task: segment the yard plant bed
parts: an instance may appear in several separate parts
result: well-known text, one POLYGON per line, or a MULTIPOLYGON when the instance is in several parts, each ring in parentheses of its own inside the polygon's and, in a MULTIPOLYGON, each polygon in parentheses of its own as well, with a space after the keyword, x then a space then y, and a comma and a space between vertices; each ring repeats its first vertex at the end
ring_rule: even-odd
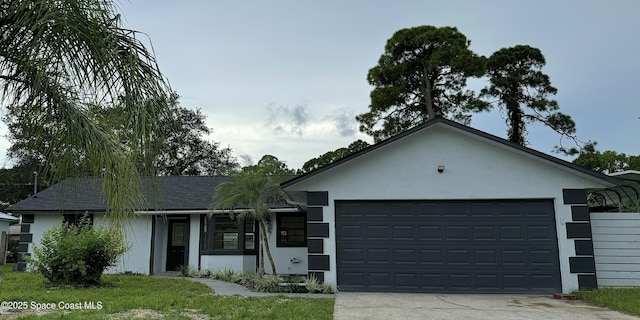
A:
POLYGON ((579 299, 592 304, 633 315, 640 316, 640 292, 640 288, 603 288, 589 291, 584 290, 573 292, 579 299))
POLYGON ((296 318, 311 319, 332 319, 334 299, 316 299, 292 298, 280 296, 262 297, 214 296, 210 288, 205 285, 180 278, 161 278, 137 275, 103 275, 105 286, 81 289, 65 288, 46 288, 44 278, 36 274, 11 272, 13 265, 0 266, 0 301, 27 302, 27 310, 2 314, 0 318, 19 319, 144 319, 148 318, 161 319, 292 319, 296 318), (37 310, 30 309, 32 301, 36 306, 55 305, 55 310, 37 310), (93 302, 96 309, 86 310, 84 302, 93 302), (77 302, 83 309, 71 309, 77 302), (57 308, 62 301, 64 310, 57 308), (96 308, 99 301, 102 309, 96 308))

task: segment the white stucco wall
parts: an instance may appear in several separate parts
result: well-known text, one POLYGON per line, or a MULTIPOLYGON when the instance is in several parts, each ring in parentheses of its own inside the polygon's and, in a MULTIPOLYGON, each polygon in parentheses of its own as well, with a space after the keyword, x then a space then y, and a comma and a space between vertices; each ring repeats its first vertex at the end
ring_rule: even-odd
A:
MULTIPOLYGON (((145 274, 149 274, 150 244, 150 234, 151 226, 149 216, 143 216, 132 219, 130 225, 126 227, 125 236, 131 247, 129 251, 120 259, 116 266, 107 269, 105 273, 118 273, 128 271, 145 274)), ((48 230, 62 222, 62 214, 36 214, 34 217, 34 222, 29 229, 33 236, 32 243, 29 245, 28 252, 33 254, 33 246, 41 246, 42 235, 48 230)), ((104 226, 108 224, 109 219, 105 218, 103 214, 94 214, 94 222, 96 226, 104 226)))
POLYGON ((228 269, 233 270, 237 272, 255 272, 256 261, 256 257, 247 255, 203 255, 200 257, 201 261, 201 270, 212 270, 212 271, 228 269))
POLYGON ((198 270, 200 242, 200 215, 195 214, 190 216, 189 220, 190 222, 189 248, 188 255, 188 264, 191 270, 198 270))
MULTIPOLYGON (((28 245, 28 253, 33 254, 33 249, 34 245, 40 247, 41 247, 42 234, 48 230, 62 222, 62 214, 38 214, 34 216, 34 223, 30 227, 30 232, 32 235, 32 243, 28 245)), ((27 270, 30 270, 28 263, 27 265, 27 270)))
MULTIPOLYGON (((126 241, 130 244, 130 249, 123 255, 115 266, 107 269, 105 273, 114 273, 131 272, 145 274, 149 274, 149 268, 151 256, 151 216, 146 215, 142 215, 130 219, 125 228, 125 233, 126 241)), ((95 215, 94 222, 96 226, 102 225, 105 226, 109 223, 109 218, 105 218, 104 215, 95 215)))
POLYGON ((165 218, 161 217, 154 217, 155 221, 156 221, 154 239, 155 237, 154 246, 154 253, 153 251, 154 259, 153 270, 154 274, 157 273, 165 272, 166 270, 167 247, 168 241, 168 222, 165 218))
POLYGON ((335 200, 426 199, 439 200, 460 199, 553 199, 555 209, 563 292, 569 292, 578 288, 577 275, 569 272, 568 256, 575 255, 574 240, 567 240, 565 223, 572 220, 570 205, 563 205, 562 188, 587 188, 604 187, 601 183, 590 177, 526 154, 457 129, 437 124, 431 127, 396 141, 289 187, 287 191, 329 191, 329 205, 323 209, 324 221, 329 223, 330 237, 324 240, 324 253, 330 256, 330 271, 325 272, 325 281, 336 285, 335 207, 335 200), (443 174, 436 171, 439 165, 446 166, 443 174))
MULTIPOLYGON (((277 239, 275 221, 276 221, 274 216, 274 223, 272 232, 268 235, 268 239, 271 252, 273 258, 276 266, 276 270, 278 274, 307 274, 307 247, 277 247, 276 243, 277 239), (290 261, 295 257, 299 262, 295 263, 290 261)), ((271 265, 265 253, 265 271, 269 274, 271 271, 271 265)))
POLYGON ((8 237, 9 231, 9 226, 10 222, 8 221, 0 220, 0 233, 1 235, 3 231, 4 232, 7 234, 8 237))

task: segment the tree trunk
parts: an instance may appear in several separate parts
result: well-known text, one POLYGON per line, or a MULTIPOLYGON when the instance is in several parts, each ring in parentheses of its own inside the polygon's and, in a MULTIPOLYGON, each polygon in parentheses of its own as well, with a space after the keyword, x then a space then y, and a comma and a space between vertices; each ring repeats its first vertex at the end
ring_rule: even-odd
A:
POLYGON ((508 113, 508 117, 510 125, 509 140, 510 141, 524 146, 525 142, 524 137, 524 122, 522 112, 519 105, 517 101, 507 101, 506 105, 508 113))
POLYGON ((425 64, 423 67, 423 76, 424 86, 421 87, 422 95, 423 93, 428 120, 435 118, 435 112, 433 104, 432 91, 433 90, 428 73, 428 69, 425 64))
POLYGON ((259 244, 258 253, 258 268, 259 268, 258 272, 261 274, 265 273, 264 268, 264 257, 263 246, 264 248, 263 241, 263 236, 264 232, 261 225, 259 225, 258 231, 259 239, 258 246, 259 244))
POLYGON ((268 258, 271 265, 273 275, 277 275, 275 264, 273 259, 271 253, 266 232, 267 229, 265 224, 263 220, 259 220, 260 226, 260 228, 265 231, 263 233, 262 231, 264 246, 265 250, 268 258))

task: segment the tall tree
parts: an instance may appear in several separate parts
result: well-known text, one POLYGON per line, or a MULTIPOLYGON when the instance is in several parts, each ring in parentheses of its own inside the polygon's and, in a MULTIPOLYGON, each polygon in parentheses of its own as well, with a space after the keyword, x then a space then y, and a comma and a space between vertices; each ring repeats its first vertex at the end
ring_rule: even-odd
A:
POLYGON ((348 156, 365 148, 369 146, 368 142, 361 140, 356 140, 347 147, 343 147, 332 151, 327 152, 319 156, 320 157, 313 158, 304 163, 300 171, 302 173, 306 173, 330 164, 336 161, 348 156))
POLYGON ((251 219, 258 222, 261 246, 259 253, 259 269, 264 271, 264 260, 262 250, 264 249, 269 260, 273 275, 277 274, 275 263, 272 256, 267 236, 271 231, 271 221, 272 213, 270 209, 270 204, 285 202, 284 194, 279 184, 287 178, 293 172, 286 165, 275 157, 267 154, 255 165, 250 165, 232 174, 230 180, 223 182, 216 187, 212 204, 212 209, 233 210, 239 206, 248 206, 247 210, 238 215, 239 220, 251 219))
POLYGON ((619 153, 615 151, 609 150, 602 152, 595 149, 595 143, 591 143, 583 148, 580 152, 577 158, 571 162, 585 168, 607 174, 629 170, 636 170, 640 171, 640 156, 628 155, 624 153, 619 153))
MULTIPOLYGON (((158 114, 149 112, 148 105, 140 102, 153 98, 162 106, 169 90, 156 64, 154 57, 136 37, 137 33, 122 27, 120 17, 112 0, 5 0, 0 3, 0 80, 2 103, 9 114, 21 113, 21 120, 27 123, 37 145, 43 141, 41 134, 44 128, 38 123, 54 123, 58 129, 56 135, 61 146, 74 146, 77 154, 69 153, 56 164, 64 172, 65 162, 72 162, 74 157, 80 155, 90 163, 94 173, 104 176, 103 188, 107 196, 107 204, 113 221, 117 224, 140 204, 142 199, 139 187, 139 176, 134 165, 135 161, 113 135, 91 116, 87 105, 99 103, 110 103, 120 97, 127 109, 127 124, 138 137, 132 147, 142 150, 148 149, 152 141, 150 137, 158 128, 158 114)), ((154 110, 162 112, 166 109, 160 107, 154 110)), ((53 150, 58 145, 49 145, 53 150)))
POLYGON ((454 27, 420 26, 397 31, 387 42, 385 49, 376 66, 370 69, 367 77, 368 81, 374 88, 370 94, 371 102, 369 111, 356 117, 360 124, 360 131, 372 135, 376 142, 396 134, 438 116, 447 117, 466 123, 470 121, 470 112, 484 110, 489 106, 478 99, 472 91, 465 89, 467 78, 484 76, 485 70, 485 59, 477 55, 469 49, 470 41, 454 27))
POLYGON ((571 137, 576 133, 575 124, 571 117, 558 111, 559 107, 556 101, 549 98, 557 92, 556 88, 552 86, 548 75, 544 74, 541 70, 546 63, 543 55, 539 49, 525 45, 518 45, 513 47, 500 49, 489 57, 487 63, 487 72, 489 77, 490 85, 481 91, 483 96, 497 99, 495 103, 501 108, 505 110, 507 115, 508 139, 512 142, 522 145, 526 145, 526 124, 533 122, 541 122, 564 136, 571 137))
MULTIPOLYGON (((148 158, 138 154, 137 168, 139 172, 154 173, 158 175, 225 175, 239 167, 237 160, 232 156, 230 148, 222 148, 218 142, 212 142, 206 139, 212 130, 205 124, 206 116, 199 110, 192 110, 179 105, 177 94, 172 94, 168 102, 171 107, 169 112, 160 113, 159 120, 160 125, 154 136, 152 148, 146 151, 148 158)), ((58 148, 48 157, 44 154, 50 149, 49 144, 59 145, 57 133, 59 129, 52 123, 45 124, 42 135, 48 137, 34 150, 33 137, 22 121, 9 117, 4 117, 9 129, 9 137, 13 144, 7 152, 22 167, 27 167, 37 170, 58 170, 48 160, 62 158, 65 152, 71 152, 78 155, 65 171, 67 175, 90 174, 90 167, 86 160, 73 148, 58 148)), ((142 152, 132 147, 133 131, 125 124, 127 109, 121 103, 114 106, 94 106, 90 108, 95 114, 93 115, 103 127, 110 129, 125 147, 126 152, 142 152)), ((52 180, 46 182, 53 183, 58 181, 52 180)), ((61 178, 58 174, 55 178, 61 178)))

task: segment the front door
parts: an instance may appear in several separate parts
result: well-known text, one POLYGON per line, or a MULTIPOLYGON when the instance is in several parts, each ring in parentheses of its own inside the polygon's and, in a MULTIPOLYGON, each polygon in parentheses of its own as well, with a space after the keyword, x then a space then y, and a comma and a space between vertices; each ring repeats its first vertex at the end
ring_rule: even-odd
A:
POLYGON ((186 250, 188 233, 188 226, 186 220, 169 220, 168 230, 168 242, 166 266, 166 271, 177 271, 181 266, 185 265, 186 250))

